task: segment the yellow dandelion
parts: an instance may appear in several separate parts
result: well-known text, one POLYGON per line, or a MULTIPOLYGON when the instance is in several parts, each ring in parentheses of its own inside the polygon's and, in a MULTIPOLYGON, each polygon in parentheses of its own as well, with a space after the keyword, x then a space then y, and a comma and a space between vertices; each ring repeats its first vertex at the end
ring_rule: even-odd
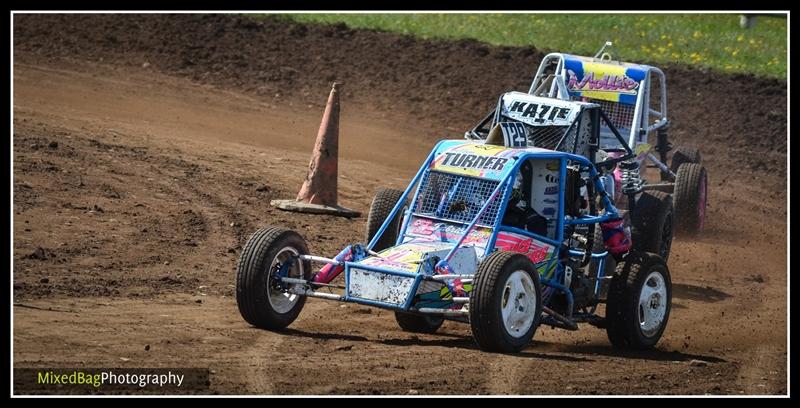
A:
POLYGON ((745 35, 741 34, 736 38, 737 42, 742 42, 744 40, 744 36, 745 35))
POLYGON ((702 33, 698 31, 695 31, 692 36, 694 39, 698 39, 702 37, 702 33))
POLYGON ((739 52, 738 48, 737 50, 734 50, 731 55, 734 57, 736 57, 739 52))

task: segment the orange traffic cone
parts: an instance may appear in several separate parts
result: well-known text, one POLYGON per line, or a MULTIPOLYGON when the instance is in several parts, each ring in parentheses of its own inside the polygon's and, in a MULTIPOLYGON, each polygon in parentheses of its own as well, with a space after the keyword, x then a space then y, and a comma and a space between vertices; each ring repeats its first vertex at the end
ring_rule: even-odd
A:
POLYGON ((307 176, 295 200, 273 200, 270 204, 282 210, 320 214, 338 215, 348 217, 357 217, 361 214, 356 211, 342 207, 337 205, 338 195, 337 189, 338 175, 338 138, 340 105, 339 104, 339 92, 342 84, 334 83, 326 105, 310 162, 307 176))

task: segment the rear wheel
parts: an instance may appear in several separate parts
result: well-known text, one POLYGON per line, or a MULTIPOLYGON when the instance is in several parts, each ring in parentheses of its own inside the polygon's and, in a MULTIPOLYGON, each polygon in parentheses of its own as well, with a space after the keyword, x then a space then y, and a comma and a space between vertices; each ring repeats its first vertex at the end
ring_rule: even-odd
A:
POLYGON ((631 215, 632 228, 631 229, 633 249, 657 254, 667 261, 669 257, 674 231, 674 219, 673 200, 671 195, 665 192, 653 190, 646 190, 636 200, 635 210, 631 215))
POLYGON ((670 274, 665 261, 655 254, 642 252, 631 252, 624 261, 618 264, 616 274, 610 284, 606 309, 606 327, 608 337, 614 347, 624 349, 645 349, 653 347, 660 339, 666 327, 670 315, 672 290, 670 274))
POLYGON ((499 251, 490 255, 480 264, 470 296, 469 312, 473 338, 482 350, 494 352, 518 352, 530 342, 539 324, 542 311, 541 286, 539 276, 530 260, 523 255, 511 252, 499 251))
POLYGON ((702 165, 693 163, 685 163, 680 166, 676 174, 675 189, 674 197, 676 217, 677 221, 676 226, 676 231, 681 235, 685 235, 690 236, 695 235, 702 231, 704 225, 707 202, 707 171, 702 165))
MULTIPOLYGON (((391 189, 379 189, 376 194, 371 205, 367 221, 366 240, 368 244, 376 234, 395 206, 403 195, 403 191, 391 189)), ((372 250, 377 252, 390 247, 394 245, 399 234, 401 221, 407 207, 405 205, 390 223, 372 250)))
POLYGON ((435 333, 442 325, 444 321, 444 317, 439 316, 419 315, 395 311, 395 317, 397 322, 401 329, 408 332, 421 333, 435 333))
POLYGON ((287 229, 270 227, 258 230, 247 241, 240 257, 237 269, 236 294, 238 308, 244 320, 253 325, 263 329, 278 330, 285 328, 297 318, 306 300, 305 296, 290 293, 286 290, 294 285, 281 284, 279 277, 282 272, 289 278, 310 279, 310 262, 297 259, 297 255, 308 255, 308 249, 302 237, 295 232, 287 229))
POLYGON ((699 149, 695 148, 679 147, 674 152, 672 156, 670 168, 673 172, 677 172, 681 164, 688 163, 701 163, 702 159, 699 149))

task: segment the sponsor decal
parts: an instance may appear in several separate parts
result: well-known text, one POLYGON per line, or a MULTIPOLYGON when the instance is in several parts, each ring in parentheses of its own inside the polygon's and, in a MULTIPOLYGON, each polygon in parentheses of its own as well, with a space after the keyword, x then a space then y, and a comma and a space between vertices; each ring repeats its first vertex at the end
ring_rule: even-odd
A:
MULTIPOLYGON (((445 280, 444 282, 451 293, 453 297, 462 297, 468 295, 464 287, 464 284, 461 279, 445 280)), ((440 260, 435 267, 435 273, 439 275, 447 275, 456 274, 451 265, 445 260, 440 260)))
POLYGON ((479 155, 466 153, 444 152, 445 157, 439 165, 444 166, 458 167, 463 168, 482 169, 496 171, 502 171, 509 159, 501 157, 479 155))
POLYGON ((558 119, 562 120, 566 120, 571 111, 571 108, 554 106, 544 104, 511 100, 508 109, 509 113, 518 113, 522 118, 532 118, 534 123, 542 124, 546 122, 552 122, 558 119))
POLYGON ((550 186, 545 188, 544 193, 546 195, 554 195, 558 193, 558 186, 550 186))
POLYGON ((558 202, 558 200, 554 199, 546 198, 542 200, 544 203, 553 204, 557 204, 558 202))
POLYGON ((642 143, 637 145, 634 152, 637 155, 636 158, 637 161, 642 161, 651 149, 651 145, 647 143, 642 143))
POLYGON ((471 148, 477 150, 485 150, 483 151, 497 150, 497 146, 491 145, 472 145, 471 148))
POLYGON ((550 174, 546 174, 545 177, 545 181, 549 183, 553 183, 557 184, 559 181, 558 177, 554 175, 550 174))
POLYGON ((596 76, 594 72, 586 72, 583 77, 579 79, 576 73, 571 70, 567 70, 568 78, 568 89, 572 91, 582 92, 587 91, 612 92, 624 94, 635 95, 639 84, 638 82, 624 74, 619 75, 605 74, 596 76))
POLYGON ((504 145, 508 147, 526 147, 528 143, 527 136, 527 132, 524 125, 522 123, 514 122, 502 122, 498 124, 500 125, 504 140, 504 145))
POLYGON ((556 211, 556 208, 552 207, 547 207, 542 210, 542 214, 546 216, 551 216, 555 215, 556 211))
POLYGON ((497 246, 499 249, 525 254, 533 263, 538 263, 546 260, 551 248, 531 238, 521 236, 516 234, 503 232, 497 235, 497 246))
MULTIPOLYGON (((454 241, 460 238, 465 231, 465 227, 447 223, 437 222, 422 218, 416 218, 410 226, 409 231, 412 235, 429 236, 437 241, 454 241)), ((491 234, 491 230, 487 228, 474 228, 467 236, 463 243, 466 244, 485 244, 489 239, 491 234)))
POLYGON ((559 170, 559 163, 557 162, 547 162, 545 165, 546 169, 551 171, 555 171, 559 170))

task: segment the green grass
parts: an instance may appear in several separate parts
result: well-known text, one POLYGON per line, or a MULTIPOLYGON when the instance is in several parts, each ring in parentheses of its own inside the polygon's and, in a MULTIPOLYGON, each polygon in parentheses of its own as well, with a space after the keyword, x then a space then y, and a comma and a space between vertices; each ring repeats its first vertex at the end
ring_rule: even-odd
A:
POLYGON ((739 72, 786 79, 787 67, 787 18, 758 17, 754 27, 747 29, 739 27, 739 14, 461 14, 291 14, 284 17, 303 22, 330 23, 343 22, 354 28, 369 28, 415 35, 424 38, 471 38, 495 45, 525 46, 532 45, 544 51, 558 51, 581 55, 594 55, 605 40, 613 41, 612 54, 615 59, 653 64, 666 63, 678 63, 710 67, 728 73, 739 72))

